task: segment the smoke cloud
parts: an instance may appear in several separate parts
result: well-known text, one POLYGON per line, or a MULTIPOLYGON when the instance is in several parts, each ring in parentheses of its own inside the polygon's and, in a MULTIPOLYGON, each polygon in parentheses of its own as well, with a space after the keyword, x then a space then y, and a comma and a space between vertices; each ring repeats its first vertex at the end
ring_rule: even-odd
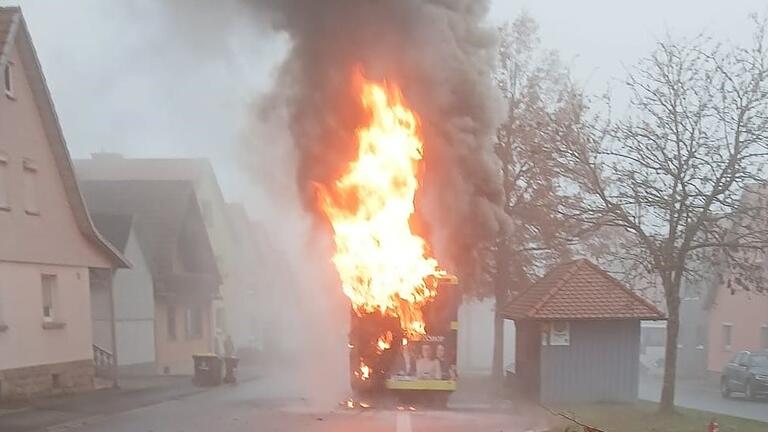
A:
POLYGON ((351 84, 352 71, 361 67, 368 79, 396 81, 421 119, 425 143, 425 168, 424 183, 417 204, 421 224, 443 265, 460 274, 468 263, 467 252, 496 233, 504 219, 502 208, 503 195, 497 161, 493 152, 492 137, 503 113, 491 76, 496 53, 496 32, 483 23, 488 7, 487 2, 472 0, 363 0, 253 0, 258 16, 265 17, 274 30, 288 34, 291 49, 281 66, 273 89, 261 103, 261 114, 267 117, 278 113, 288 126, 296 150, 299 193, 305 208, 314 209, 316 185, 330 185, 356 153, 355 130, 361 122, 361 107, 351 84))
POLYGON ((206 63, 221 56, 248 66, 248 38, 271 29, 287 52, 277 65, 273 81, 264 94, 254 98, 252 113, 243 136, 240 163, 253 180, 254 200, 259 201, 258 218, 267 227, 277 255, 285 256, 285 263, 269 267, 275 274, 275 297, 264 306, 271 309, 274 333, 279 334, 280 344, 269 356, 279 360, 274 376, 282 392, 301 395, 311 406, 325 408, 341 400, 348 392, 346 333, 348 329, 349 307, 331 263, 332 247, 324 219, 319 218, 315 198, 317 184, 329 186, 356 155, 355 128, 361 124, 362 112, 351 81, 355 68, 362 68, 368 79, 395 81, 421 120, 425 149, 425 174, 417 205, 420 226, 442 266, 460 276, 471 263, 468 256, 477 243, 494 236, 503 220, 500 169, 493 151, 493 133, 504 112, 491 78, 496 52, 496 31, 482 24, 489 5, 481 0, 222 0, 215 2, 162 1, 174 33, 203 53, 206 63))

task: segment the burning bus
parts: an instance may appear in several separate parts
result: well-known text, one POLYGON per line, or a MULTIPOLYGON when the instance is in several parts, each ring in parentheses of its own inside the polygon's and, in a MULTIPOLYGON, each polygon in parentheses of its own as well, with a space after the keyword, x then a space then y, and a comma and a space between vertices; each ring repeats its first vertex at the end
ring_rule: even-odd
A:
POLYGON ((403 331, 397 318, 376 313, 360 315, 353 310, 351 318, 349 341, 350 356, 349 360, 351 386, 356 393, 365 395, 376 394, 386 390, 396 392, 404 400, 424 399, 424 393, 439 393, 446 396, 455 390, 458 377, 456 365, 457 352, 458 308, 461 296, 456 287, 457 280, 453 277, 443 277, 438 282, 438 294, 433 301, 423 306, 424 334, 410 335, 403 331))
POLYGON ((339 275, 343 291, 351 301, 352 311, 349 338, 351 384, 356 392, 373 392, 388 389, 399 391, 452 391, 456 384, 456 339, 458 300, 456 278, 448 275, 431 255, 427 242, 412 229, 417 191, 421 184, 424 146, 418 117, 408 104, 396 84, 369 80, 359 71, 355 74, 354 87, 366 119, 356 130, 357 158, 349 163, 335 182, 328 186, 318 186, 318 204, 333 230, 335 250, 332 260, 339 275))

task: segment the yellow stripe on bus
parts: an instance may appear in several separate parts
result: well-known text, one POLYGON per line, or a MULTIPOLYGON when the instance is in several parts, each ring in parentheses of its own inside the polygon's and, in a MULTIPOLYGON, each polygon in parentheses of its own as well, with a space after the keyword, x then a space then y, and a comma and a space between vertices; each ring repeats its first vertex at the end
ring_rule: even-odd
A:
POLYGON ((385 382, 386 388, 394 390, 425 390, 448 391, 452 391, 456 390, 456 381, 450 380, 394 380, 390 379, 385 382))

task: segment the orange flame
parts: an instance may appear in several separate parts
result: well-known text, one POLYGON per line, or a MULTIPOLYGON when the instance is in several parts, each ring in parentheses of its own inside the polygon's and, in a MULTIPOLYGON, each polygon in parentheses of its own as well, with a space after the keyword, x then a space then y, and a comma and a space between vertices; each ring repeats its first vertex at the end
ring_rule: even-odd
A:
POLYGON ((368 123, 358 128, 356 132, 358 146, 357 159, 350 163, 340 178, 329 188, 319 188, 319 206, 329 220, 334 232, 335 250, 333 261, 340 277, 344 293, 349 297, 356 312, 360 314, 377 311, 399 318, 402 329, 410 338, 417 338, 426 332, 421 307, 436 295, 437 278, 444 275, 435 259, 429 256, 426 241, 411 231, 410 221, 415 209, 414 203, 416 192, 420 185, 420 166, 423 155, 423 144, 418 117, 408 105, 398 87, 390 83, 373 82, 361 76, 360 102, 368 115, 368 123))
POLYGON ((393 336, 391 332, 387 331, 384 335, 379 337, 377 341, 377 346, 378 350, 380 353, 390 348, 393 338, 393 336))
POLYGON ((368 380, 370 377, 371 370, 369 366, 364 363, 362 359, 361 358, 359 370, 355 371, 355 375, 361 380, 364 381, 368 380))

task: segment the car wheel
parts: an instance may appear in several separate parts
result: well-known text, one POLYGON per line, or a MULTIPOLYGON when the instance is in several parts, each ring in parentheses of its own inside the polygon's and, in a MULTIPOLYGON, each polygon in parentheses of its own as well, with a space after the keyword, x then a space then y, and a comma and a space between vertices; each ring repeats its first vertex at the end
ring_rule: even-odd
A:
POLYGON ((730 389, 726 378, 722 378, 724 379, 721 379, 720 389, 722 397, 726 398, 730 398, 731 396, 731 391, 730 389))
POLYGON ((745 395, 746 399, 750 400, 754 400, 755 398, 753 386, 751 380, 750 380, 746 382, 745 391, 745 395))

